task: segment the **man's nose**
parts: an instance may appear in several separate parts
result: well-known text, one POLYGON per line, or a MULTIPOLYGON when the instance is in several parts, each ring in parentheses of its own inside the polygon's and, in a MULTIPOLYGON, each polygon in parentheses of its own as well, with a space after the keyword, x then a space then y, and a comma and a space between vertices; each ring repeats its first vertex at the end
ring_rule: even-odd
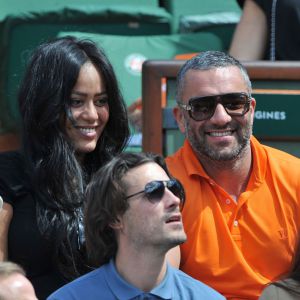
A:
POLYGON ((221 103, 218 103, 216 107, 215 111, 213 115, 209 120, 215 124, 222 125, 226 124, 231 121, 232 118, 231 117, 226 111, 224 107, 221 103))
POLYGON ((165 197, 166 197, 165 202, 167 207, 175 207, 180 206, 181 202, 180 198, 173 194, 173 192, 172 192, 167 188, 165 188, 164 198, 165 197))

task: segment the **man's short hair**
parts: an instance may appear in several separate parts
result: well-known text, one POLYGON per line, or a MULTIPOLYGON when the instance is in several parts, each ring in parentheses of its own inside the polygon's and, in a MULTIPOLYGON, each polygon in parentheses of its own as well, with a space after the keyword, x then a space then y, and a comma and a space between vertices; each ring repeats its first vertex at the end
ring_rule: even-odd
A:
POLYGON ((177 101, 181 101, 182 94, 184 86, 184 81, 186 73, 190 70, 195 70, 204 71, 219 68, 225 68, 234 66, 239 69, 246 83, 249 94, 251 94, 252 89, 251 82, 249 78, 248 74, 245 68, 238 60, 231 56, 223 52, 219 51, 204 51, 193 57, 186 62, 180 69, 177 75, 176 93, 176 97, 177 101))

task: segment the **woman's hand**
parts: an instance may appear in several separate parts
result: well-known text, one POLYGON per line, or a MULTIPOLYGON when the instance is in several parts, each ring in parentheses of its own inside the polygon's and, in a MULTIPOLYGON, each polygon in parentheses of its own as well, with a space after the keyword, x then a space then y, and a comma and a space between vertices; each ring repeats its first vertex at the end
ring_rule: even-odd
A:
POLYGON ((5 202, 4 201, 2 208, 1 210, 0 208, 0 261, 4 261, 7 260, 8 252, 7 246, 8 236, 8 231, 13 214, 13 209, 11 205, 5 202))

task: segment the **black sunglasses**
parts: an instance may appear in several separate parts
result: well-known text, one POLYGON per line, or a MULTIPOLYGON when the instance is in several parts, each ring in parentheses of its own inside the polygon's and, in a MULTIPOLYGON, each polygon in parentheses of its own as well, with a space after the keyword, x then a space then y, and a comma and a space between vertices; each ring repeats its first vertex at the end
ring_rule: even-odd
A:
POLYGON ((218 103, 222 104, 228 115, 233 116, 242 116, 246 114, 250 109, 251 97, 246 93, 241 92, 239 93, 230 93, 221 95, 217 95, 201 97, 193 98, 188 101, 188 105, 181 102, 177 102, 179 107, 180 107, 188 112, 190 117, 196 121, 200 121, 210 119, 214 114, 218 103))
POLYGON ((166 187, 177 197, 180 199, 182 208, 185 201, 185 194, 184 189, 181 183, 176 179, 169 179, 171 180, 161 181, 152 181, 146 184, 144 190, 138 192, 130 195, 126 197, 126 199, 130 198, 139 194, 144 193, 149 201, 153 203, 155 202, 159 202, 162 198, 166 187))

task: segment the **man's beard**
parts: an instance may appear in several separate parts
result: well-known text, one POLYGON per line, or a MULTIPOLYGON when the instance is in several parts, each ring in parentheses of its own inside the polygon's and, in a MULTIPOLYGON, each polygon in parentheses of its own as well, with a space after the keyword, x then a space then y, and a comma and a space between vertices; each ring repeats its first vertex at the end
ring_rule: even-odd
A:
POLYGON ((203 157, 209 158, 210 160, 217 161, 231 161, 237 159, 243 152, 247 148, 250 143, 250 139, 252 132, 252 123, 249 119, 246 125, 242 128, 238 123, 234 124, 233 122, 222 127, 210 127, 210 130, 227 130, 230 126, 230 130, 234 129, 234 133, 236 134, 237 138, 237 144, 230 149, 230 151, 222 151, 221 146, 217 147, 209 144, 206 138, 205 129, 204 127, 199 128, 198 135, 191 129, 189 122, 185 118, 184 123, 185 129, 185 133, 186 137, 189 141, 198 158, 203 157))

